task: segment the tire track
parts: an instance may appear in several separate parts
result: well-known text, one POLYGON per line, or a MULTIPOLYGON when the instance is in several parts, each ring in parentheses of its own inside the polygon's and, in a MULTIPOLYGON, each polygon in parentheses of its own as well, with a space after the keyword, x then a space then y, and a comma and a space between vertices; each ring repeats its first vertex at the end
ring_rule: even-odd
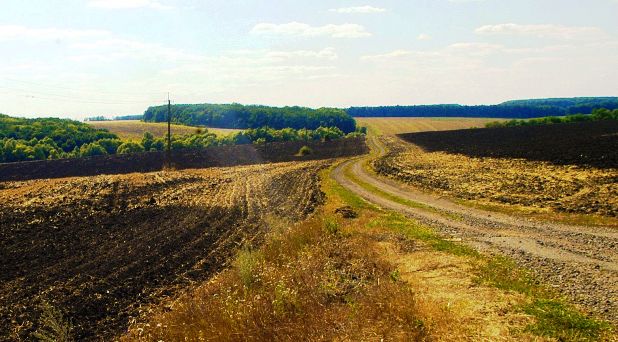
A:
MULTIPOLYGON (((341 164, 333 171, 332 177, 342 185, 363 198, 381 207, 391 209, 412 217, 430 226, 448 237, 460 239, 464 242, 479 249, 500 253, 512 257, 520 264, 530 269, 540 278, 566 295, 575 303, 585 309, 615 323, 618 322, 618 254, 616 250, 618 246, 618 231, 609 228, 567 225, 532 221, 514 216, 472 208, 455 203, 446 199, 425 193, 406 185, 371 174, 365 170, 364 165, 372 157, 360 157, 341 164), (421 206, 409 206, 382 196, 368 189, 366 184, 392 196, 419 204, 421 206)), ((386 153, 385 147, 374 137, 369 137, 374 156, 386 153)))

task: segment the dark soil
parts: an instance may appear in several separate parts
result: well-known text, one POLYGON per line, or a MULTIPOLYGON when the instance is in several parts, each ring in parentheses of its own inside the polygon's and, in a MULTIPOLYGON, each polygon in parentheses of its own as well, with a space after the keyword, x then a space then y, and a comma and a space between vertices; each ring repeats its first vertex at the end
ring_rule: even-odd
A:
POLYGON ((476 157, 519 158, 536 161, 545 161, 561 165, 574 165, 591 166, 599 168, 618 168, 618 121, 599 121, 597 122, 588 122, 534 126, 459 130, 449 131, 402 134, 401 138, 419 146, 428 152, 442 151, 476 157))
POLYGON ((47 302, 62 313, 64 319, 73 325, 72 336, 75 340, 109 340, 123 332, 131 322, 146 312, 148 306, 159 302, 197 281, 203 281, 222 268, 240 245, 257 243, 267 228, 264 222, 265 214, 292 220, 299 219, 312 212, 322 199, 316 172, 325 164, 321 162, 307 162, 243 167, 232 169, 188 170, 190 171, 5 183, 0 190, 0 340, 33 339, 32 333, 41 327, 42 302, 47 302))

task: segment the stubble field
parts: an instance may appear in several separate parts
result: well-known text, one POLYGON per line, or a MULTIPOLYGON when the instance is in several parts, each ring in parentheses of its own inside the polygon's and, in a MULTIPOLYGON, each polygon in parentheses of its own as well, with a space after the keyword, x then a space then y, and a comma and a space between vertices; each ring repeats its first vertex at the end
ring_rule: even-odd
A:
MULTIPOLYGON (((145 132, 150 132, 156 137, 164 137, 167 133, 167 123, 157 123, 145 122, 134 120, 120 120, 118 121, 94 121, 87 123, 97 128, 106 129, 112 133, 117 134, 121 139, 134 140, 141 140, 145 132)), ((171 126, 172 134, 184 135, 185 134, 195 134, 199 127, 196 127, 174 124, 171 126)), ((241 131, 236 129, 235 129, 207 128, 209 132, 219 135, 225 135, 241 131)))
POLYGON ((486 123, 503 120, 499 119, 475 118, 407 118, 390 117, 386 118, 355 118, 359 126, 367 126, 374 134, 381 135, 391 135, 407 133, 430 131, 438 131, 464 129, 475 127, 484 127, 486 123))
POLYGON ((425 189, 465 200, 472 200, 481 205, 496 205, 500 207, 540 213, 554 212, 590 215, 612 219, 618 215, 618 197, 617 140, 618 125, 610 122, 556 125, 538 127, 516 127, 512 129, 470 130, 430 133, 408 134, 398 137, 383 137, 389 152, 374 162, 374 168, 379 173, 425 189))
POLYGON ((323 201, 317 174, 328 162, 285 163, 240 167, 87 177, 0 183, 0 339, 31 339, 35 331, 49 329, 50 325, 72 326, 71 337, 77 340, 95 340, 111 338, 148 310, 149 305, 163 301, 189 285, 206 279, 223 268, 238 248, 260 243, 270 216, 291 220, 303 218, 323 201))

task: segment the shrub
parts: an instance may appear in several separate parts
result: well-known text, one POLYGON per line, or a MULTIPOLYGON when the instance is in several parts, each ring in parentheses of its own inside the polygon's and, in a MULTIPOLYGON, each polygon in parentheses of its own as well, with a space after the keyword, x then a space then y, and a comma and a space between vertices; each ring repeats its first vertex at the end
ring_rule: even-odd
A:
POLYGON ((256 271, 259 265, 262 258, 261 253, 247 249, 242 249, 239 253, 235 261, 235 265, 234 265, 243 284, 246 288, 250 288, 257 279, 256 275, 256 271))
POLYGON ((299 156, 305 156, 309 155, 313 153, 313 150, 307 146, 306 145, 301 147, 298 153, 299 156))
POLYGON ((122 144, 122 141, 118 139, 102 139, 96 142, 106 150, 108 154, 116 154, 119 146, 122 144))
POLYGON ((144 150, 143 146, 140 144, 133 142, 126 142, 124 143, 118 147, 117 153, 120 154, 143 152, 144 150))
POLYGON ((72 341, 71 334, 72 327, 71 323, 65 320, 61 312, 55 308, 51 306, 48 302, 44 301, 41 306, 42 310, 42 314, 39 322, 40 326, 33 335, 40 341, 49 342, 65 342, 72 341))
POLYGON ((94 156, 106 155, 108 154, 105 148, 102 147, 102 146, 95 142, 96 143, 92 143, 86 144, 81 146, 79 150, 79 155, 83 157, 94 156))

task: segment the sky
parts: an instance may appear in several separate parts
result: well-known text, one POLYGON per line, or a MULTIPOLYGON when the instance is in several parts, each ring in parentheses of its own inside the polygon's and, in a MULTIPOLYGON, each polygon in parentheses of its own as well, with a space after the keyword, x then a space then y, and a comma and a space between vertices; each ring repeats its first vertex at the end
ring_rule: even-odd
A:
POLYGON ((166 103, 168 91, 173 103, 236 103, 282 106, 334 107, 452 103, 469 104, 495 104, 511 99, 618 95, 618 0, 315 0, 309 1, 265 0, 0 0, 0 113, 30 117, 51 116, 81 119, 87 116, 141 114, 148 106, 166 103))

